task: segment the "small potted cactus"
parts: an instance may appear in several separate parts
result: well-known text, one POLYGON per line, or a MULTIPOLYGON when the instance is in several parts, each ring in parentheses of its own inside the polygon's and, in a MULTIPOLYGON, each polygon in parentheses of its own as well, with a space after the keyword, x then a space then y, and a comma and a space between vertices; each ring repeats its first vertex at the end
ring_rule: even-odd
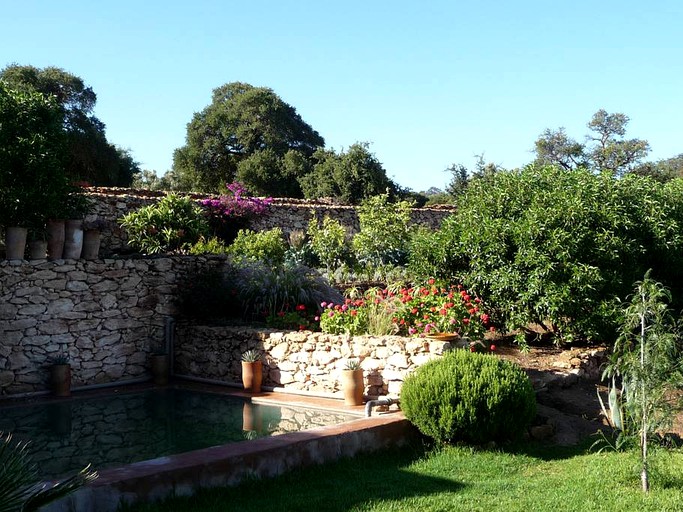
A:
POLYGON ((364 386, 363 370, 360 364, 360 360, 356 358, 351 358, 346 361, 342 374, 342 388, 345 405, 356 406, 363 404, 364 386))
POLYGON ((242 373, 242 380, 245 391, 252 393, 261 393, 262 377, 262 356, 261 352, 255 349, 251 349, 244 352, 241 357, 242 373))

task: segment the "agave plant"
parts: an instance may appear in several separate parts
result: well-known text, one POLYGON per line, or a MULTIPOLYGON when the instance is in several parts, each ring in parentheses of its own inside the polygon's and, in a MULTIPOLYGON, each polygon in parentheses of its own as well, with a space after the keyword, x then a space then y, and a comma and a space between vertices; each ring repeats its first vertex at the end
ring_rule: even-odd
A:
POLYGON ((42 482, 38 475, 36 466, 31 460, 27 448, 28 442, 13 442, 11 434, 0 433, 0 512, 31 512, 76 490, 87 483, 96 479, 98 475, 95 471, 91 471, 89 465, 70 478, 53 483, 42 482))

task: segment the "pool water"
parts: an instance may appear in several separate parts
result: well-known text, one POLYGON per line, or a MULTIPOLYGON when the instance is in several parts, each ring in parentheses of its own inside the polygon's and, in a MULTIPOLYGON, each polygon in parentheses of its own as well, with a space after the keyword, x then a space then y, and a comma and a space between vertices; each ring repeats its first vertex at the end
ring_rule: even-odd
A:
POLYGON ((12 432, 14 439, 30 441, 29 450, 42 478, 53 478, 77 471, 89 463, 97 470, 213 446, 344 422, 357 417, 344 414, 283 406, 253 404, 231 396, 185 389, 167 388, 85 398, 78 398, 25 405, 0 406, 0 432, 12 432))

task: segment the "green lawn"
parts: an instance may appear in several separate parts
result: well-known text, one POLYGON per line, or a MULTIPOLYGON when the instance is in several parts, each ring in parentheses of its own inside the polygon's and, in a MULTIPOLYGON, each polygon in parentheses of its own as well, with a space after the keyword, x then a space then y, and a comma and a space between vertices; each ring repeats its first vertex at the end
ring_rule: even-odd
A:
POLYGON ((234 488, 205 490, 190 498, 175 498, 158 505, 146 505, 131 509, 136 512, 211 511, 337 511, 488 511, 492 510, 533 512, 540 511, 683 511, 683 450, 657 451, 651 478, 652 491, 647 496, 640 491, 638 461, 636 453, 592 453, 588 448, 589 442, 579 447, 565 448, 527 443, 504 451, 473 450, 467 447, 450 447, 434 450, 417 447, 343 460, 337 463, 291 473, 273 480, 251 481, 234 488))

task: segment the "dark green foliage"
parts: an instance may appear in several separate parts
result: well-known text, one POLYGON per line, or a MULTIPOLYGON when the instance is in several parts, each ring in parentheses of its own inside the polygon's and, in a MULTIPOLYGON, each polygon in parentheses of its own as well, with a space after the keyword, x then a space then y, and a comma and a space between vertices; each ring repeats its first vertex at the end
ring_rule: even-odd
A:
POLYGON ((170 252, 188 248, 198 242, 201 236, 208 236, 209 228, 208 222, 200 206, 189 197, 184 197, 174 194, 170 194, 154 204, 140 208, 123 216, 119 222, 127 233, 129 245, 147 254, 156 254, 170 252))
POLYGON ((48 217, 59 217, 71 189, 64 174, 65 153, 60 110, 56 103, 38 93, 13 89, 6 83, 0 80, 0 224, 7 226, 26 226, 38 228, 43 226, 48 217))
POLYGON ((186 144, 175 151, 173 169, 178 185, 200 191, 215 192, 227 183, 235 181, 238 174, 249 191, 266 195, 301 195, 296 178, 298 174, 305 171, 305 161, 319 147, 325 146, 323 138, 300 117, 295 108, 285 102, 270 89, 233 81, 214 90, 211 104, 196 114, 188 125, 186 144))
POLYGON ((305 197, 311 199, 326 197, 336 198, 348 204, 358 204, 364 200, 373 196, 389 192, 397 193, 397 186, 387 177, 386 172, 382 165, 370 151, 368 143, 356 143, 349 147, 346 152, 337 153, 333 150, 318 150, 313 156, 315 164, 312 172, 300 179, 301 188, 305 197))
POLYGON ((474 353, 464 350, 454 350, 444 354, 442 358, 428 362, 406 378, 401 393, 401 408, 409 420, 424 434, 441 443, 449 443, 461 441, 482 444, 491 441, 503 441, 513 439, 521 435, 536 415, 536 399, 530 380, 519 366, 494 356, 474 353))
POLYGON ((436 239, 419 238, 411 259, 411 269, 427 277, 456 278, 494 307, 494 318, 511 329, 524 328, 532 322, 568 340, 577 336, 595 339, 608 339, 614 336, 622 314, 618 304, 630 293, 630 285, 651 266, 655 276, 676 291, 681 290, 683 261, 683 180, 676 180, 663 184, 631 174, 616 180, 609 172, 596 175, 584 170, 566 171, 556 167, 529 167, 521 170, 497 173, 485 181, 473 180, 460 200, 457 212, 444 223, 436 239))
POLYGON ((0 71, 0 77, 15 88, 31 92, 37 92, 55 102, 59 108, 60 122, 64 137, 65 159, 65 171, 72 180, 84 180, 94 184, 105 186, 127 186, 131 184, 134 174, 140 171, 139 167, 128 151, 108 142, 105 133, 105 124, 92 114, 96 101, 96 95, 91 87, 85 85, 82 79, 62 69, 55 67, 40 68, 11 64, 0 71))

